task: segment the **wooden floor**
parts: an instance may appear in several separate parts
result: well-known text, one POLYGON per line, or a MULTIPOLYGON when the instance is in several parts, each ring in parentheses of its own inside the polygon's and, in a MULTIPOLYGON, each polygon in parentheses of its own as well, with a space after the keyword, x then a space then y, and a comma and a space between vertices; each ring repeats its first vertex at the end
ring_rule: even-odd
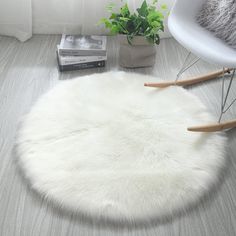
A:
MULTIPOLYGON (((72 215, 63 214, 50 206, 36 194, 32 192, 26 182, 21 176, 15 163, 14 140, 19 120, 29 109, 39 96, 62 80, 70 79, 90 73, 114 70, 124 70, 118 66, 117 55, 118 51, 116 39, 111 37, 108 42, 108 63, 105 69, 94 69, 77 72, 60 74, 57 69, 55 55, 56 46, 60 40, 60 36, 35 36, 30 40, 23 44, 14 39, 6 37, 0 37, 0 236, 39 236, 66 236, 77 235, 86 236, 91 235, 95 236, 134 235, 143 236, 147 235, 170 236, 176 235, 185 236, 231 236, 236 235, 236 130, 226 132, 229 139, 227 153, 228 163, 222 183, 197 207, 183 215, 169 221, 132 228, 87 222, 72 215)), ((154 68, 133 70, 145 74, 153 74, 166 80, 173 79, 181 65, 187 52, 174 39, 164 39, 158 49, 156 64, 154 68)), ((216 117, 219 113, 220 91, 220 79, 189 88, 189 89, 202 99, 216 117)), ((185 75, 194 75, 218 69, 216 67, 201 61, 185 75)), ((225 118, 231 118, 236 117, 236 104, 229 112, 225 118)), ((236 88, 234 84, 229 99, 236 97, 236 88)))

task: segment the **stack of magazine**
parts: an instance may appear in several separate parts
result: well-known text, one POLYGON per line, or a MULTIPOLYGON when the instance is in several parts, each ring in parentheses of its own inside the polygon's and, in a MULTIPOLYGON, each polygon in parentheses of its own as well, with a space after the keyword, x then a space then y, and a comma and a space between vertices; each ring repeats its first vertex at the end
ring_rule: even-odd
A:
POLYGON ((94 36, 72 35, 67 35, 63 34, 60 44, 57 48, 57 57, 59 69, 61 71, 68 71, 82 69, 100 67, 104 67, 107 59, 106 44, 106 36, 94 36))

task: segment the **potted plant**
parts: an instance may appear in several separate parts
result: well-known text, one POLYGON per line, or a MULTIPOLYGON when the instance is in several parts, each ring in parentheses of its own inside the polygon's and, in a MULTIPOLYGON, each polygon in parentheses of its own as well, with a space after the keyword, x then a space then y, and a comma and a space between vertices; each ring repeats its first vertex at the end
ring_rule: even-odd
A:
POLYGON ((152 4, 148 4, 146 0, 144 0, 140 8, 138 8, 133 12, 131 12, 126 2, 120 9, 118 13, 114 11, 114 4, 110 4, 107 9, 111 14, 109 18, 103 18, 99 21, 107 27, 112 35, 118 35, 120 45, 119 58, 119 62, 121 66, 130 68, 137 67, 142 67, 153 66, 155 62, 156 52, 156 46, 154 45, 159 45, 160 41, 159 33, 164 30, 164 23, 163 25, 164 16, 163 12, 167 9, 166 5, 161 5, 158 9, 157 4, 157 0, 153 0, 152 4))

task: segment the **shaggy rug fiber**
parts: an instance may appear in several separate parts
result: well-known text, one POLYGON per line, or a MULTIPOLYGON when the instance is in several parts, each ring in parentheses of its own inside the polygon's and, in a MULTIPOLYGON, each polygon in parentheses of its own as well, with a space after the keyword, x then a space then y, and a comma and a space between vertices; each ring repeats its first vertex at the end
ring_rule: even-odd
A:
POLYGON ((206 123, 215 120, 207 111, 199 99, 182 88, 174 87, 163 89, 148 88, 143 86, 144 82, 158 80, 154 77, 122 72, 109 72, 81 77, 73 80, 61 82, 50 91, 39 99, 28 115, 23 118, 17 139, 17 149, 19 163, 32 187, 43 196, 60 207, 76 213, 100 219, 131 222, 168 217, 179 211, 184 211, 191 205, 195 203, 216 184, 219 177, 219 173, 225 162, 225 149, 226 138, 218 133, 205 134, 188 132, 186 126, 206 123))

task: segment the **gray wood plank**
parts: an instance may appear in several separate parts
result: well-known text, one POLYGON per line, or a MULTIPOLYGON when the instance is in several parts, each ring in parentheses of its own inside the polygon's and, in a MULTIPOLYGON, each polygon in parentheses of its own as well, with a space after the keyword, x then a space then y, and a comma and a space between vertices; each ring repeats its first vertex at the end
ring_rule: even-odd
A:
MULTIPOLYGON (((127 70, 118 66, 118 53, 117 40, 113 38, 108 39, 108 61, 106 69, 96 69, 65 73, 59 73, 56 66, 55 51, 57 44, 60 40, 60 36, 44 35, 38 35, 23 44, 14 39, 0 36, 0 166, 0 236, 36 236, 40 235, 65 236, 80 235, 85 236, 89 235, 98 236, 126 235, 130 236, 153 235, 169 236, 174 235, 199 236, 207 235, 211 236, 236 235, 236 162, 235 158, 236 148, 236 131, 232 130, 226 133, 229 137, 229 145, 227 150, 228 160, 228 166, 221 185, 194 209, 179 217, 167 222, 153 224, 135 228, 112 227, 108 224, 104 225, 98 225, 94 223, 89 223, 72 215, 62 213, 48 204, 29 188, 28 184, 22 177, 16 164, 14 150, 14 141, 17 129, 17 125, 22 116, 29 110, 38 97, 62 80, 71 79, 90 73, 114 70, 127 70)), ((183 61, 187 51, 173 39, 163 39, 158 49, 156 65, 152 68, 128 70, 145 74, 151 74, 166 80, 170 80, 174 78, 183 61)), ((199 96, 213 114, 219 114, 220 88, 221 79, 210 82, 189 88, 191 92, 199 96)), ((217 69, 218 68, 200 60, 198 64, 185 73, 185 76, 191 76, 217 69)), ((224 119, 236 117, 236 106, 232 108, 224 119)), ((230 95, 230 99, 236 96, 236 88, 234 84, 230 95)))

